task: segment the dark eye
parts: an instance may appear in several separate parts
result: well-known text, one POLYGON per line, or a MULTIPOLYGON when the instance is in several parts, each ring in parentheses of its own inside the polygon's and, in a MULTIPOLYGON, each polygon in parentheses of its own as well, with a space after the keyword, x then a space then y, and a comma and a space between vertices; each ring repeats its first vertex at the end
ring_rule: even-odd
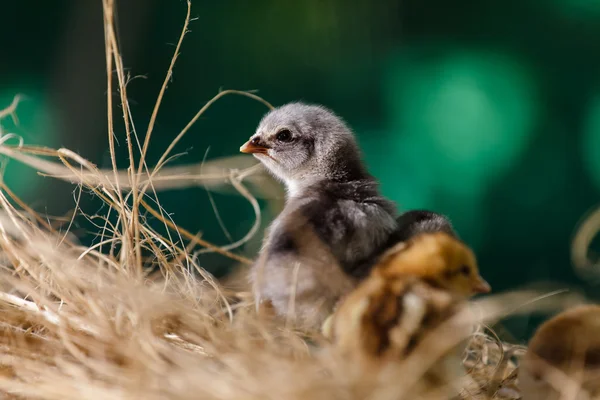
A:
POLYGON ((292 135, 290 131, 286 129, 283 129, 276 134, 276 139, 280 142, 290 142, 292 139, 292 135))
POLYGON ((466 265, 464 265, 459 269, 459 273, 466 276, 470 275, 470 268, 466 265))

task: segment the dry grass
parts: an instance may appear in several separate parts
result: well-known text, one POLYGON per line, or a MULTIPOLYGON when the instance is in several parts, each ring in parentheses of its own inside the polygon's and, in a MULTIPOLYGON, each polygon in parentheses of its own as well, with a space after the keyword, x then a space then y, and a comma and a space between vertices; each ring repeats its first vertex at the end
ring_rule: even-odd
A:
MULTIPOLYGON (((6 186, 0 184, 0 240, 2 267, 0 285, 1 330, 0 341, 0 390, 7 397, 49 399, 275 399, 401 399, 420 378, 410 362, 435 361, 438 354, 421 353, 387 371, 367 371, 342 362, 316 332, 301 334, 257 314, 248 294, 227 289, 196 263, 193 253, 198 246, 248 264, 250 260, 235 252, 257 232, 260 212, 255 196, 274 198, 282 192, 249 157, 234 157, 186 167, 166 167, 175 145, 210 105, 226 94, 239 94, 269 104, 252 93, 233 91, 220 92, 194 116, 152 169, 145 164, 145 156, 161 101, 190 19, 190 3, 184 27, 143 141, 139 141, 127 101, 127 82, 113 25, 113 0, 103 0, 106 50, 108 94, 113 92, 116 78, 130 159, 128 171, 116 170, 114 143, 115 106, 111 96, 107 96, 109 141, 114 169, 103 171, 70 150, 6 145, 11 135, 2 136, 0 152, 55 178, 67 180, 101 198, 109 207, 106 215, 94 217, 99 227, 100 244, 90 248, 79 245, 71 235, 59 231, 19 200, 6 186), (216 246, 178 227, 158 204, 157 191, 198 184, 204 185, 210 190, 236 190, 253 208, 257 222, 244 238, 228 246, 216 246), (149 214, 165 223, 163 233, 150 228, 143 217, 149 214), (148 274, 146 254, 158 273, 148 274), (192 277, 195 270, 201 278, 192 277)), ((464 360, 471 379, 465 382, 461 396, 466 399, 519 398, 514 384, 516 363, 513 357, 524 349, 503 342, 490 330, 482 328, 472 335, 464 360)), ((544 297, 532 291, 499 295, 473 303, 480 311, 480 323, 492 323, 509 314, 565 305, 565 300, 579 301, 578 297, 544 297)), ((0 117, 15 116, 18 98, 0 117)), ((433 340, 448 336, 442 329, 433 340)))

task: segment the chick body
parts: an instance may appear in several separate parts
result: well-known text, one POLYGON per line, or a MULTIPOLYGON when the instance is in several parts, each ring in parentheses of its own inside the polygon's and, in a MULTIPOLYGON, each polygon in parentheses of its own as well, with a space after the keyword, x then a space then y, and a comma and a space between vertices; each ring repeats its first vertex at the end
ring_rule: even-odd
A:
POLYGON ((413 375, 414 385, 405 386, 402 399, 421 398, 426 393, 434 392, 450 397, 458 394, 460 380, 464 375, 462 364, 462 348, 451 341, 444 343, 448 338, 445 330, 438 330, 444 324, 450 323, 445 329, 451 329, 453 335, 457 335, 459 341, 471 333, 470 326, 459 323, 453 324, 451 319, 459 313, 464 305, 463 298, 429 284, 415 276, 407 276, 390 281, 378 274, 368 278, 346 297, 334 314, 329 331, 325 333, 333 343, 333 351, 346 360, 351 374, 358 376, 368 376, 386 374, 395 370, 399 373, 398 377, 408 378, 407 374, 413 375), (432 363, 419 371, 411 368, 409 362, 420 355, 430 358, 432 363), (436 335, 435 346, 423 348, 422 343, 431 335, 436 335))
MULTIPOLYGON (((324 325, 323 334, 331 340, 335 350, 355 361, 357 365, 366 370, 406 359, 423 338, 466 306, 466 299, 476 292, 490 290, 479 275, 475 257, 469 248, 453 236, 442 232, 417 235, 385 253, 366 279, 359 284, 357 288, 345 297, 332 316, 324 325), (466 266, 468 274, 462 273, 466 266)), ((462 346, 450 346, 448 350, 439 355, 439 360, 424 376, 426 383, 434 386, 455 381, 464 372, 461 360, 462 346)), ((469 324, 453 325, 453 333, 466 338, 472 329, 469 324)))
POLYGON ((593 399, 600 399, 600 305, 583 305, 562 312, 547 321, 540 326, 530 340, 527 352, 521 361, 519 368, 518 383, 524 400, 550 400, 564 398, 562 391, 568 393, 567 398, 576 400, 593 399), (568 382, 574 383, 574 390, 570 392, 568 382))

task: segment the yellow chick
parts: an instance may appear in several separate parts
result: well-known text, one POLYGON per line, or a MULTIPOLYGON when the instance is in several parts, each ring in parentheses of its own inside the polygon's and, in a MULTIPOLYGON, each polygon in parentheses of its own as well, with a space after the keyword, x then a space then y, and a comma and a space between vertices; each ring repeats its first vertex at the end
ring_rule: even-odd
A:
POLYGON ((600 305, 583 305, 561 312, 541 325, 529 342, 528 350, 520 364, 518 378, 518 384, 523 400, 549 400, 567 398, 571 400, 600 399, 600 305))
MULTIPOLYGON (((480 277, 474 253, 459 240, 445 233, 438 232, 419 235, 391 249, 382 256, 367 278, 342 300, 334 313, 323 326, 323 334, 332 341, 334 349, 370 371, 376 366, 406 358, 425 335, 457 313, 466 303, 466 299, 476 293, 489 292, 490 286, 480 277)), ((457 378, 457 373, 462 372, 461 346, 452 346, 447 354, 440 354, 441 359, 427 375, 428 381, 450 381, 457 378)), ((461 337, 468 337, 471 326, 464 325, 455 327, 461 337)))
MULTIPOLYGON (((337 304, 349 303, 346 307, 353 307, 351 302, 359 300, 370 292, 384 292, 387 286, 392 285, 396 280, 401 282, 408 277, 417 277, 433 287, 444 289, 456 296, 467 297, 480 293, 488 293, 491 289, 490 285, 480 276, 476 258, 471 249, 455 237, 443 232, 420 234, 405 242, 400 243, 385 252, 380 258, 368 277, 349 295, 337 304)), ((330 330, 334 315, 340 313, 336 311, 323 323, 323 330, 327 337, 330 330)))

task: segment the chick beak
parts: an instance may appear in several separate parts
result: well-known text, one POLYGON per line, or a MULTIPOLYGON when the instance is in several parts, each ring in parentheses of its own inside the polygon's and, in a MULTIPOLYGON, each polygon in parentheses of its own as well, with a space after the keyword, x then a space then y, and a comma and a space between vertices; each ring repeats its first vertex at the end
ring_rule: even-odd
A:
POLYGON ((253 154, 258 153, 263 154, 267 154, 269 147, 266 146, 259 141, 258 138, 253 138, 240 147, 240 152, 253 154))
POLYGON ((475 284, 473 289, 476 294, 481 294, 488 293, 491 291, 491 287, 488 282, 483 279, 482 277, 478 277, 478 279, 475 284))

